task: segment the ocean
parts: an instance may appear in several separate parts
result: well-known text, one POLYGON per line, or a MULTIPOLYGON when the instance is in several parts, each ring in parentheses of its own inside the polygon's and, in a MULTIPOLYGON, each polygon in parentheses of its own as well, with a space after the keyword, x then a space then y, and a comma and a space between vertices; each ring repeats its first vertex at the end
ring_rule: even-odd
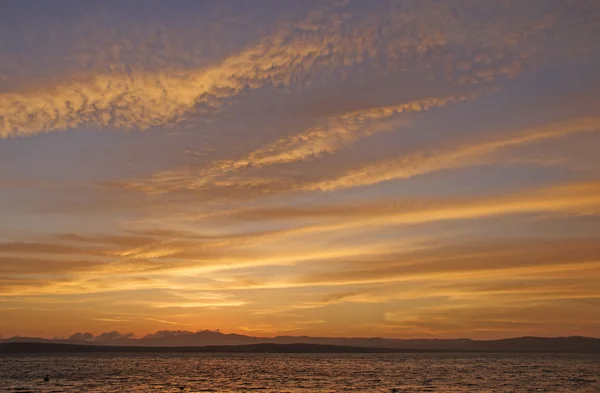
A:
POLYGON ((70 393, 143 392, 391 392, 394 388, 401 392, 600 392, 600 355, 556 354, 294 354, 94 354, 0 355, 0 392, 70 393), (51 380, 44 383, 46 373, 51 380))

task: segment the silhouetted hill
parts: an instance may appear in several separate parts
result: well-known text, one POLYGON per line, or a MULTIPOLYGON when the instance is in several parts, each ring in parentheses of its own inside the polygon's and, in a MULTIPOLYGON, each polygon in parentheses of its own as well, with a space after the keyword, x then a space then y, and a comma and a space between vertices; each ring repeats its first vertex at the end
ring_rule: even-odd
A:
POLYGON ((0 353, 98 353, 117 352, 154 353, 158 352, 201 353, 389 353, 408 352, 412 350, 406 350, 391 348, 356 347, 312 344, 263 344, 211 346, 161 347, 82 345, 54 343, 22 342, 11 342, 9 343, 0 343, 0 353))
POLYGON ((99 336, 94 336, 88 333, 78 333, 67 339, 46 339, 17 337, 1 340, 0 343, 66 344, 88 346, 131 347, 149 347, 153 348, 166 347, 203 347, 244 346, 248 348, 286 348, 286 346, 303 344, 308 345, 360 348, 393 349, 404 351, 445 351, 496 352, 557 352, 600 353, 600 339, 581 337, 524 337, 494 340, 448 339, 398 339, 376 338, 338 338, 297 336, 257 337, 234 334, 226 334, 216 331, 185 332, 181 331, 163 331, 141 338, 133 338, 129 335, 123 335, 116 332, 106 333, 99 336), (281 347, 269 347, 264 344, 277 344, 281 347))

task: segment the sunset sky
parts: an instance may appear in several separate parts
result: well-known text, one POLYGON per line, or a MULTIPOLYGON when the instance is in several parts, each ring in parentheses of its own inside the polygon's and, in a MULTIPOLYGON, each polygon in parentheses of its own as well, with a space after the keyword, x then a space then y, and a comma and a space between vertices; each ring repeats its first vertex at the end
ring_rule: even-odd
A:
POLYGON ((596 0, 396 0, 303 1, 279 0, 173 1, 48 1, 1 1, 0 6, 0 336, 67 337, 75 332, 131 332, 140 337, 156 331, 211 329, 258 336, 278 335, 499 338, 527 335, 600 335, 600 2, 596 0))

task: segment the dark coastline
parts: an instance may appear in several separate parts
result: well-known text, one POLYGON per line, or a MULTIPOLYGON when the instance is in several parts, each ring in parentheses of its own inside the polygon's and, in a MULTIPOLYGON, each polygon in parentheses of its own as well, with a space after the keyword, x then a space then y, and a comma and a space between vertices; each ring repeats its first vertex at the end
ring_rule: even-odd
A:
POLYGON ((471 349, 447 349, 441 348, 437 349, 393 348, 310 344, 304 343, 280 344, 265 343, 244 345, 217 345, 195 346, 126 346, 69 344, 61 343, 17 342, 0 343, 0 354, 68 353, 354 353, 358 354, 379 353, 600 353, 599 339, 592 339, 595 345, 584 347, 576 345, 570 347, 548 345, 544 348, 527 346, 501 348, 492 346, 487 348, 471 349))
POLYGON ((405 353, 414 352, 421 353, 439 352, 434 350, 419 350, 388 348, 358 347, 314 344, 266 344, 232 345, 189 346, 171 347, 122 346, 86 345, 50 343, 15 342, 0 344, 0 354, 7 353, 405 353))

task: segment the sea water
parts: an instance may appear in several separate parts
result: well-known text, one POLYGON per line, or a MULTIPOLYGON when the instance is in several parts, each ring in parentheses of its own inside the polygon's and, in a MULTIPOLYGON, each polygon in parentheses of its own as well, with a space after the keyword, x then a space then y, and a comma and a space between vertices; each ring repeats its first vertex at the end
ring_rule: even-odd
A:
POLYGON ((70 393, 129 392, 377 392, 391 392, 394 388, 401 392, 600 392, 600 355, 550 354, 273 354, 114 354, 0 355, 0 392, 70 393), (51 380, 43 382, 47 373, 51 380))

